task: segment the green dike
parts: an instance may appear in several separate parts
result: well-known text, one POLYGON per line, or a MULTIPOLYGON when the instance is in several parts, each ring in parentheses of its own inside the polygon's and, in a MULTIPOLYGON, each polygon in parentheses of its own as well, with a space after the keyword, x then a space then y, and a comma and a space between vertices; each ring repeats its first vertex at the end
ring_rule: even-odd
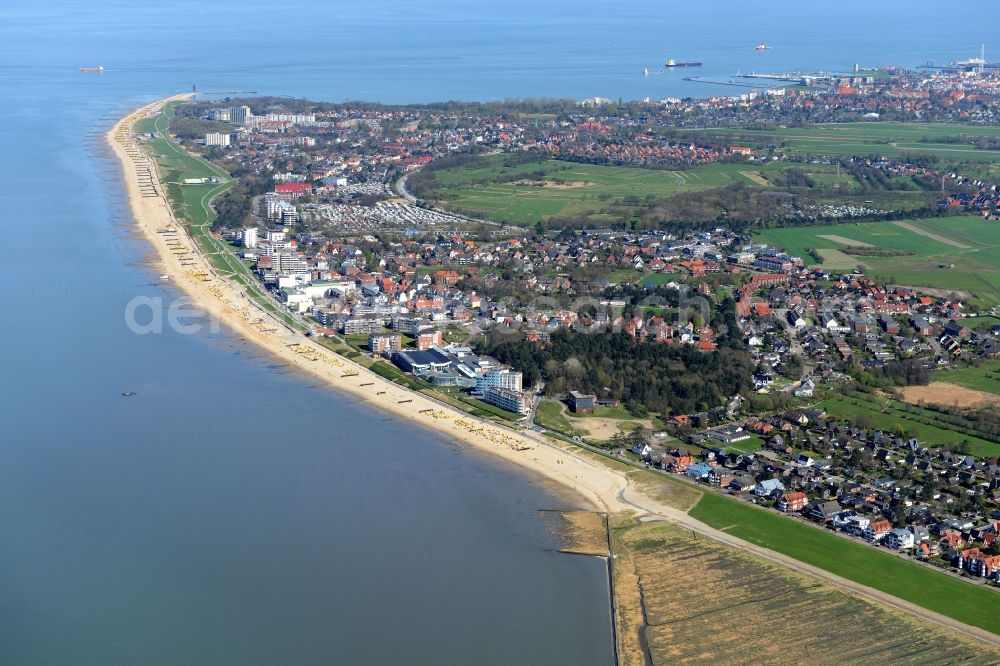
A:
POLYGON ((162 186, 166 188, 167 196, 176 217, 183 222, 200 250, 221 275, 238 283, 253 301, 295 331, 302 332, 308 330, 266 294, 248 268, 234 253, 229 245, 212 236, 210 229, 216 215, 210 203, 214 198, 229 189, 235 182, 223 169, 191 154, 170 138, 167 130, 177 102, 171 102, 155 117, 138 121, 134 129, 138 133, 156 132, 158 137, 144 141, 158 166, 162 186), (221 182, 201 185, 181 185, 184 179, 219 177, 221 182))
POLYGON ((715 528, 752 543, 775 551, 965 623, 1000 634, 1000 596, 997 592, 912 563, 871 547, 792 520, 737 500, 708 491, 689 512, 691 516, 715 528))

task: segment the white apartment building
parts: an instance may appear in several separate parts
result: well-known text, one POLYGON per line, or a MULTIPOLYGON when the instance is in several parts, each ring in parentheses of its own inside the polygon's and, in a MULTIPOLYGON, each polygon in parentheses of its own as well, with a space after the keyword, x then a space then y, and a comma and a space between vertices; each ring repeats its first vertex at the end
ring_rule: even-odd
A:
POLYGON ((258 243, 258 229, 254 227, 250 227, 242 229, 242 243, 244 248, 251 249, 256 248, 258 243))
POLYGON ((234 106, 229 109, 230 121, 231 123, 238 126, 245 126, 252 116, 249 106, 244 105, 242 106, 234 106))
POLYGON ((205 145, 210 147, 214 146, 221 147, 226 147, 231 145, 231 135, 227 133, 207 133, 205 136, 205 145))

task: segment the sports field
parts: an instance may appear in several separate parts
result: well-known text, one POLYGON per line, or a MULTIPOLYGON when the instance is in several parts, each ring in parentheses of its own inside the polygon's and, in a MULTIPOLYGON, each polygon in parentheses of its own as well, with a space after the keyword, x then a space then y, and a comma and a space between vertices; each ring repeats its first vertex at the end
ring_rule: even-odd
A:
POLYGON ((987 221, 974 216, 955 216, 903 221, 799 227, 764 230, 756 234, 757 239, 783 249, 793 255, 801 257, 810 265, 822 266, 834 271, 850 270, 857 266, 868 275, 893 284, 940 289, 943 295, 953 291, 967 294, 988 307, 1000 303, 1000 223, 987 221), (910 253, 906 256, 877 256, 865 254, 866 247, 856 247, 862 245, 910 253), (854 245, 856 253, 849 255, 842 251, 854 245))
POLYGON ((934 123, 858 122, 859 123, 825 124, 803 127, 756 130, 745 129, 733 130, 724 129, 690 130, 697 133, 722 138, 727 136, 747 140, 757 148, 765 148, 774 144, 783 151, 798 155, 835 156, 866 156, 875 154, 890 157, 901 157, 908 153, 920 153, 933 154, 950 161, 968 160, 986 162, 1000 162, 1000 151, 982 150, 970 143, 944 143, 934 140, 944 137, 1000 137, 1000 127, 934 123))

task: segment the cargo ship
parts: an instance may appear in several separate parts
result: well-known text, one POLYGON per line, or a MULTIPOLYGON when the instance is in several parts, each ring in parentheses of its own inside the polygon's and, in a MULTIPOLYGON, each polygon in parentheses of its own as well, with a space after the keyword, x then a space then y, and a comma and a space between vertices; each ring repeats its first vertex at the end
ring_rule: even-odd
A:
POLYGON ((666 60, 665 65, 667 67, 699 67, 704 64, 700 61, 677 61, 671 58, 671 59, 666 60))
POLYGON ((85 73, 103 73, 104 69, 102 65, 97 67, 79 67, 78 70, 85 73))

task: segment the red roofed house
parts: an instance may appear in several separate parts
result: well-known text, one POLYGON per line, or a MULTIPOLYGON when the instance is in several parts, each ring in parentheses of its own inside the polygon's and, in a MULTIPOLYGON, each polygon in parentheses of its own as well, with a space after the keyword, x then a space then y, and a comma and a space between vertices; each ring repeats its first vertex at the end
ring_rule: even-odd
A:
POLYGON ((865 530, 865 538, 872 542, 876 542, 880 540, 892 531, 892 526, 889 521, 884 519, 871 522, 873 523, 865 530))
POLYGON ((311 192, 311 186, 306 183, 283 183, 275 185, 274 193, 283 194, 305 194, 311 192))
POLYGON ((777 508, 782 511, 788 512, 793 511, 800 511, 806 506, 806 495, 802 492, 792 492, 784 495, 777 505, 777 508))

